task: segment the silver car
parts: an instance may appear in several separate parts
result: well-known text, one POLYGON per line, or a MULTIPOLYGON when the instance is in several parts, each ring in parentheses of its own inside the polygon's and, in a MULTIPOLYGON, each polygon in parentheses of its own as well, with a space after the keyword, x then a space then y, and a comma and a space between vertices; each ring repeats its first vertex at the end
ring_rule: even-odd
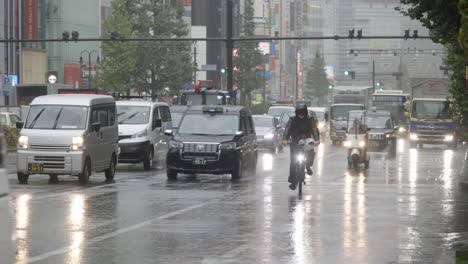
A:
POLYGON ((267 115, 252 115, 253 119, 256 133, 257 137, 257 144, 259 147, 266 148, 272 151, 276 152, 277 150, 282 151, 283 149, 283 139, 282 141, 284 131, 280 124, 278 119, 273 116, 267 115))

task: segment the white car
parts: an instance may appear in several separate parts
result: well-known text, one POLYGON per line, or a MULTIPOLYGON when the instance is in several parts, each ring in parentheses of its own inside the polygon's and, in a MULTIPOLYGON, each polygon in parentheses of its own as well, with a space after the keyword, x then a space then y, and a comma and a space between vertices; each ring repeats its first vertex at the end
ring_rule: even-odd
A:
POLYGON ((142 162, 145 170, 152 169, 154 159, 159 160, 164 160, 166 156, 168 149, 164 132, 167 129, 172 129, 171 113, 168 104, 163 102, 139 101, 117 101, 117 111, 119 131, 119 144, 120 148, 119 163, 129 163, 134 164, 142 162))
POLYGON ((308 108, 309 112, 313 111, 318 122, 317 126, 322 136, 326 135, 328 132, 328 112, 327 108, 323 107, 310 107, 308 108))
POLYGON ((19 116, 14 113, 8 112, 0 112, 0 126, 15 127, 16 127, 16 123, 20 121, 20 120, 19 116))

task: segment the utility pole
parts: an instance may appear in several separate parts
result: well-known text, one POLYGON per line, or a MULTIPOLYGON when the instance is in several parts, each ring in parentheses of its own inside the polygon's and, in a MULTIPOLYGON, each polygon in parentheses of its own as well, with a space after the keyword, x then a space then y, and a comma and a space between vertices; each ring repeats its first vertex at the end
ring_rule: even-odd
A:
POLYGON ((196 85, 197 77, 198 66, 197 63, 197 48, 195 45, 194 50, 194 71, 193 82, 194 86, 196 85))
POLYGON ((226 33, 226 57, 227 73, 226 71, 227 77, 227 90, 229 91, 233 91, 233 44, 232 35, 233 29, 232 31, 233 21, 233 5, 232 0, 226 0, 227 2, 227 19, 226 28, 227 26, 226 33))
POLYGON ((266 97, 267 99, 266 92, 266 54, 264 58, 263 73, 263 99, 264 105, 266 108, 267 104, 267 100, 266 97))
POLYGON ((375 93, 375 60, 373 60, 372 63, 372 83, 373 93, 375 93))

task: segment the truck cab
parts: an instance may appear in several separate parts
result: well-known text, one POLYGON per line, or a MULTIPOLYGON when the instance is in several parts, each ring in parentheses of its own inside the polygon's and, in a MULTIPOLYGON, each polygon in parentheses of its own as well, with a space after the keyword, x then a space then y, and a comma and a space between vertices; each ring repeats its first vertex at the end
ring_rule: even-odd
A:
POLYGON ((450 112, 450 101, 446 99, 426 98, 415 98, 412 102, 410 117, 409 136, 411 148, 421 147, 425 144, 444 144, 454 150, 457 146, 457 136, 455 124, 451 113, 450 112))

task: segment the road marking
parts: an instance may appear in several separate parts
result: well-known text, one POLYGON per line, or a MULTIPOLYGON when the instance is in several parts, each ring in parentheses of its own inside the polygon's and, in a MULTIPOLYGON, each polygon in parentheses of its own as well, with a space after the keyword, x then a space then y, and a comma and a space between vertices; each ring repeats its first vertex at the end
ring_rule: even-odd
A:
POLYGON ((123 228, 117 230, 88 240, 82 245, 73 246, 65 247, 52 251, 48 252, 44 254, 21 261, 16 263, 33 263, 47 259, 51 257, 67 253, 69 251, 80 248, 83 248, 113 237, 124 234, 162 220, 185 213, 192 210, 197 209, 215 202, 219 197, 203 203, 194 205, 163 215, 140 223, 123 228))

